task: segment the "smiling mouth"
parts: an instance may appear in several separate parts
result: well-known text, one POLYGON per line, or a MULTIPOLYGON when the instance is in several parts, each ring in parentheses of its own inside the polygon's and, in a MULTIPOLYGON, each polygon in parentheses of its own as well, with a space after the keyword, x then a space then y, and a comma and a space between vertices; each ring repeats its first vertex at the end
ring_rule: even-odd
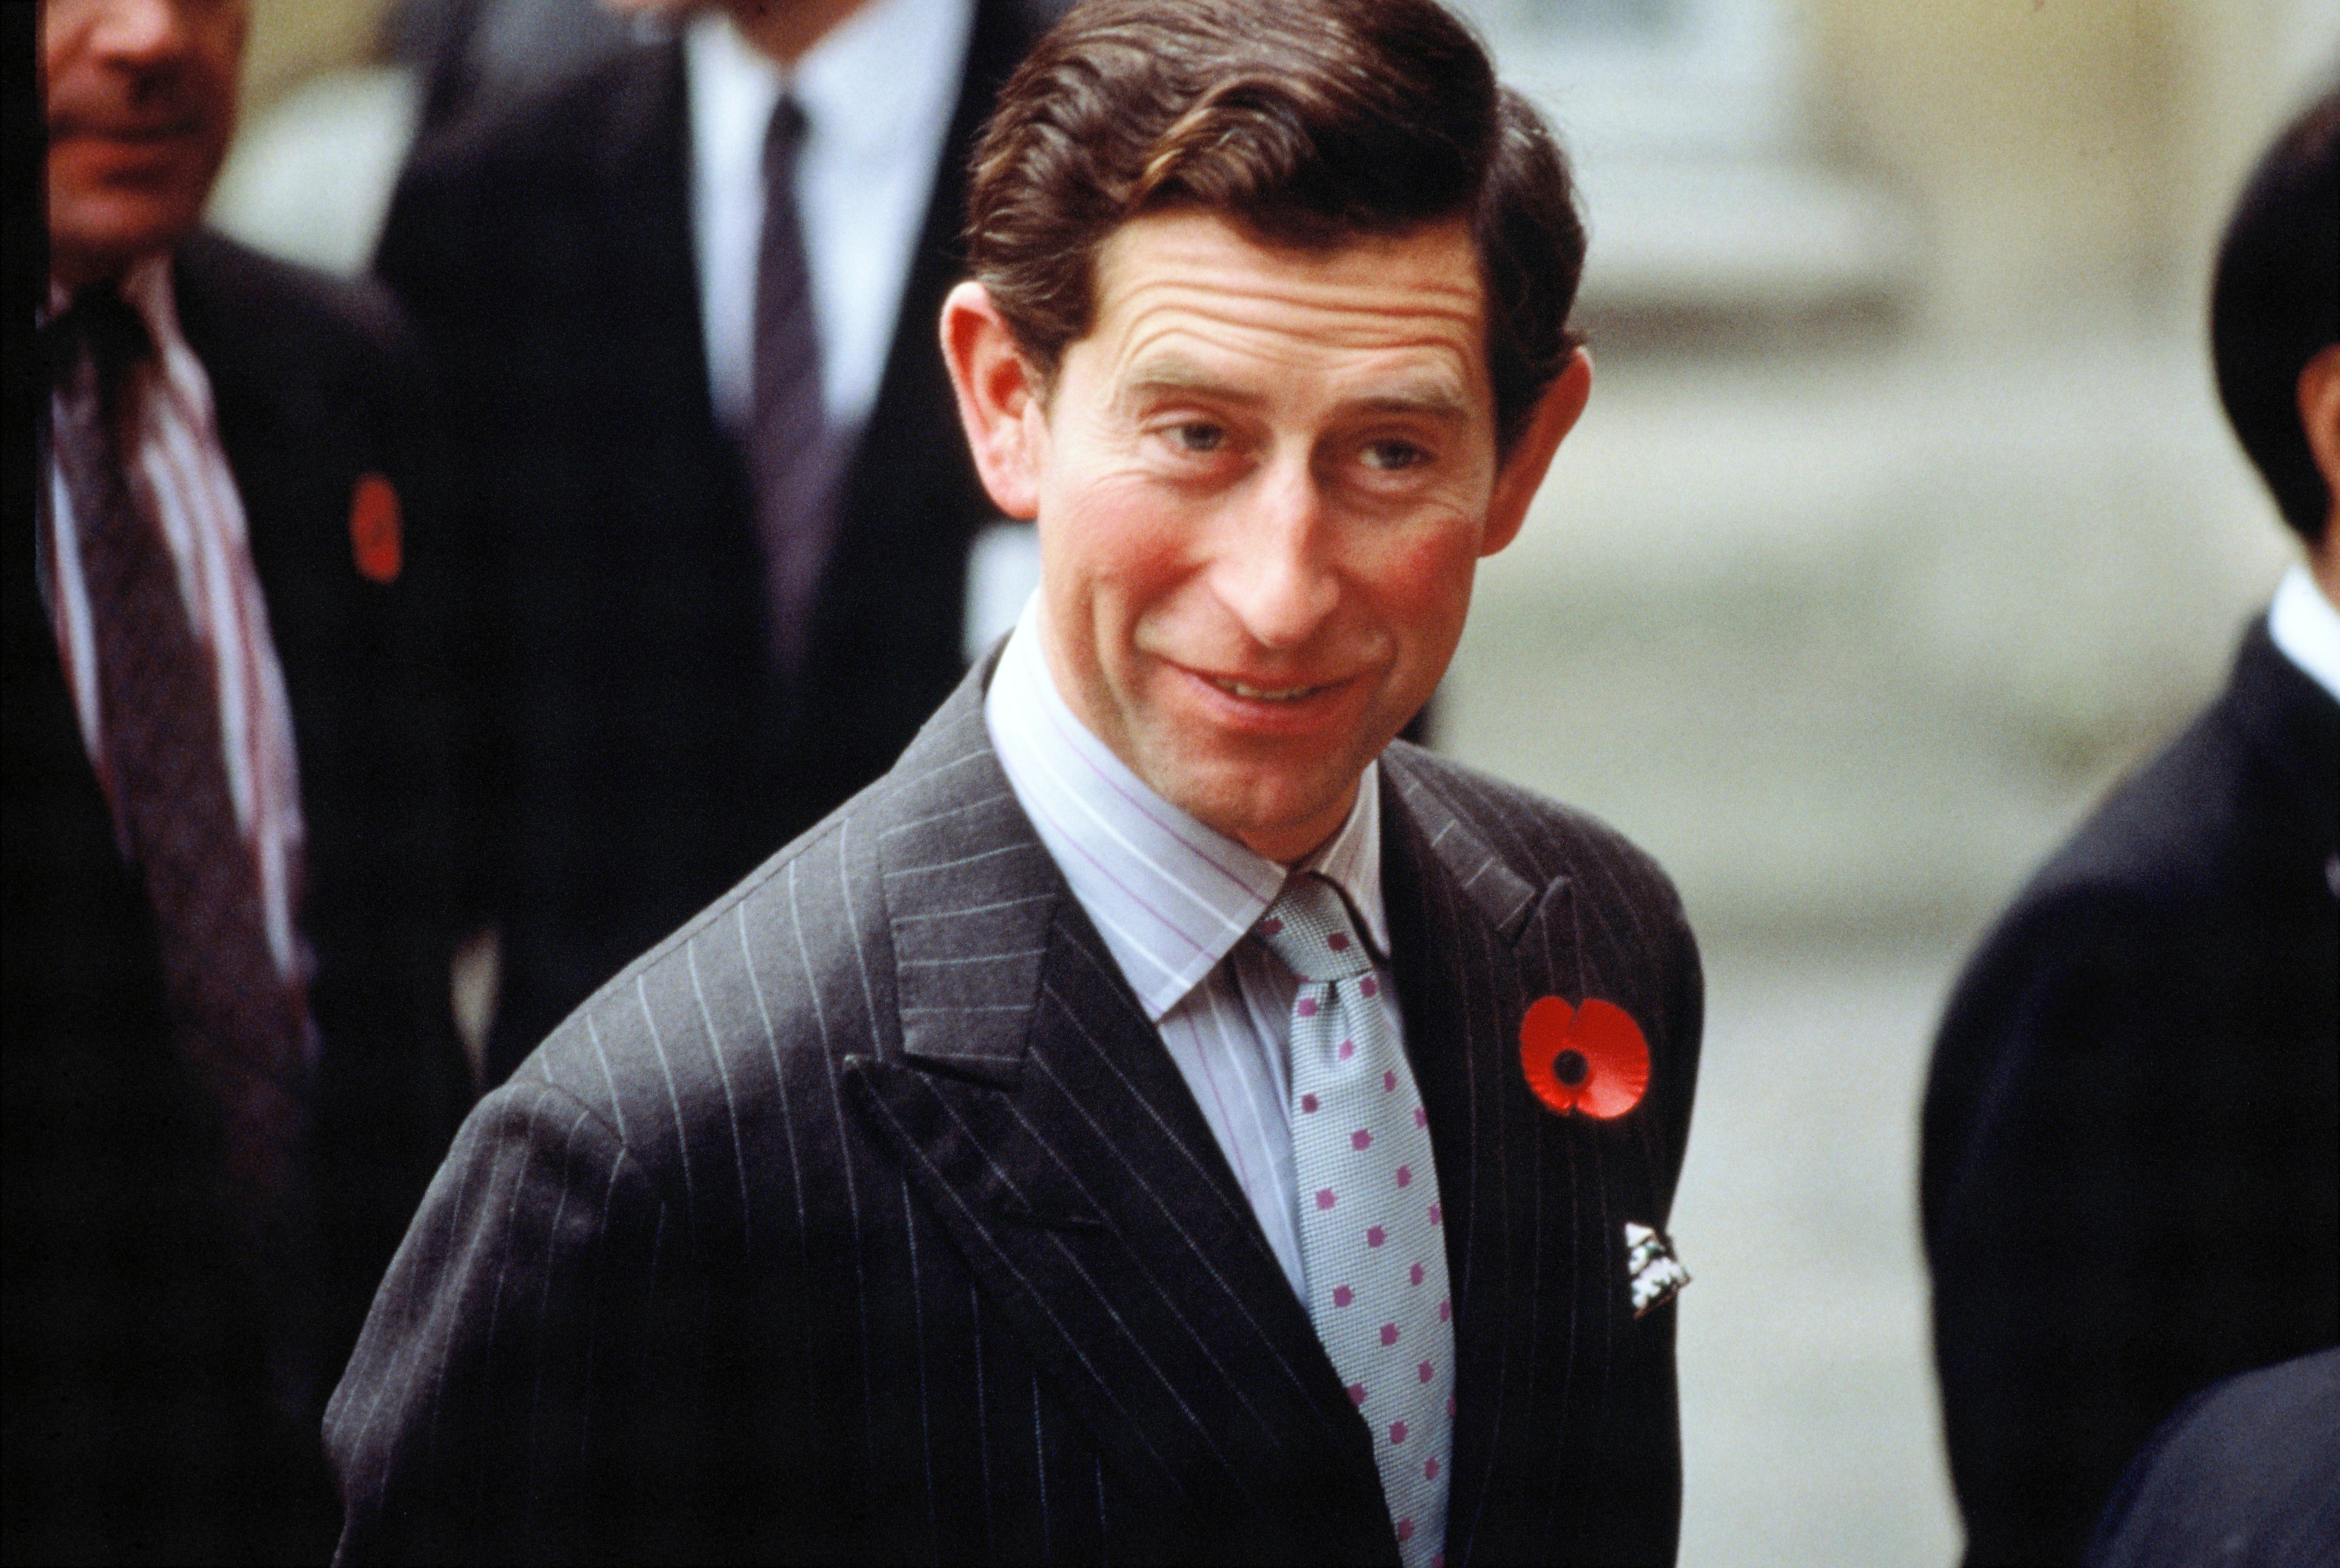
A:
POLYGON ((1256 686, 1228 679, 1215 676, 1207 677, 1212 685, 1223 691, 1244 700, 1285 703, 1298 702, 1330 689, 1334 682, 1321 685, 1282 687, 1256 686))

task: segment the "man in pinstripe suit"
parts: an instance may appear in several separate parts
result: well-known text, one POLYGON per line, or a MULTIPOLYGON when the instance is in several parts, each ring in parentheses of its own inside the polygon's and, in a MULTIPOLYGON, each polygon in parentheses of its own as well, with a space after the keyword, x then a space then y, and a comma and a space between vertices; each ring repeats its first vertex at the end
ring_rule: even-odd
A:
POLYGON ((1695 946, 1663 873, 1601 824, 1391 739, 1434 686, 1461 633, 1476 559, 1506 545, 1589 390, 1590 365, 1565 329, 1583 247, 1565 166, 1538 122, 1435 0, 1110 0, 1078 7, 1011 83, 977 159, 965 282, 941 323, 965 427, 992 498, 1041 528, 1044 583, 1016 631, 936 715, 890 773, 600 991, 476 1111, 410 1233, 327 1419, 347 1508, 343 1558, 1649 1563, 1672 1558, 1681 1496, 1668 1212, 1687 1133, 1702 1004, 1695 946), (1340 1227, 1386 1204, 1414 1229, 1340 1227), (1397 1301, 1373 1339, 1361 1302, 1397 1301))

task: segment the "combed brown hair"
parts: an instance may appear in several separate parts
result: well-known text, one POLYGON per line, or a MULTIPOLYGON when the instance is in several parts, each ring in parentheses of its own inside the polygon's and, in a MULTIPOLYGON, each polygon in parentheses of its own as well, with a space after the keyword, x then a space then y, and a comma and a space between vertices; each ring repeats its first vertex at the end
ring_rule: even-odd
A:
POLYGON ((1507 453, 1575 343, 1568 327, 1586 242, 1566 163, 1535 110, 1496 81, 1486 54, 1468 29, 1433 0, 1090 0, 1076 6, 1039 44, 1006 87, 976 153, 967 239, 968 261, 1039 375, 1052 380, 1066 349, 1094 325, 1096 257, 1115 229, 1142 213, 1185 206, 1223 214, 1265 242, 1314 251, 1458 218, 1469 222, 1480 257, 1499 449, 1507 453))

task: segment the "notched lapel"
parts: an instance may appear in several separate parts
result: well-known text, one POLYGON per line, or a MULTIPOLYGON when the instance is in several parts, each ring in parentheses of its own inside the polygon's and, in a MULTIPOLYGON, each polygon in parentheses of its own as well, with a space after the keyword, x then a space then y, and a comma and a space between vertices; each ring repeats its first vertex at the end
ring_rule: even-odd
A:
POLYGON ((1473 827, 1463 820, 1408 766, 1394 746, 1384 754, 1383 767, 1404 814, 1411 822, 1429 856, 1442 868, 1450 889, 1468 899, 1506 942, 1517 942, 1538 899, 1534 886, 1512 870, 1473 827))
POLYGON ((1388 1531, 1368 1438, 1175 1068, 1078 910, 1065 906, 1055 919, 1018 1073, 979 1076, 927 1050, 900 1061, 856 1058, 847 1072, 868 1121, 897 1152, 918 1196, 952 1238, 958 1254, 1134 1494, 1224 1539, 1253 1542, 1264 1559, 1308 1555, 1288 1533, 1291 1498, 1305 1495, 1335 1558, 1379 1558, 1388 1531))
POLYGON ((1584 977, 1576 922, 1577 887, 1563 875, 1538 888, 1509 868, 1490 843, 1399 759, 1385 814, 1384 873, 1408 1047, 1432 1120, 1456 1307, 1456 1414, 1447 1561, 1512 1556, 1536 1540, 1564 1541, 1571 1504, 1554 1508, 1569 1475, 1596 1465, 1602 1406, 1631 1332, 1621 1220, 1646 1218, 1635 1116, 1611 1124, 1549 1113, 1532 1095, 1522 1074, 1520 1028, 1530 1001, 1555 992, 1581 1001, 1584 977))
POLYGON ((1052 923, 1068 892, 1019 805, 989 744, 981 697, 993 664, 987 660, 920 731, 902 758, 876 827, 882 889, 895 969, 903 1052, 917 1064, 997 1088, 1016 1088, 1052 923))
MULTIPOLYGON (((881 850, 905 1054, 917 1062, 999 1088, 1014 1089, 1021 1078, 1026 1031, 1037 998, 1048 932, 1062 896, 1046 851, 1033 836, 1002 777, 997 793, 887 830, 881 850)), ((997 772, 987 753, 961 769, 986 784, 980 763, 997 772)))

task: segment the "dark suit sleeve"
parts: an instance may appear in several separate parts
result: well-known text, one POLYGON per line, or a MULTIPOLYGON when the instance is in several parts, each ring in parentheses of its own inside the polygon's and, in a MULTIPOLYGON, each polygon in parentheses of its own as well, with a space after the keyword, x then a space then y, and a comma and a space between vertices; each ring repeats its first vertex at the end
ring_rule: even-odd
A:
POLYGON ((331 1368, 352 1340, 382 1271, 471 1096, 449 1005, 450 883, 461 858, 451 844, 434 624, 450 582, 444 551, 458 533, 430 383, 397 306, 381 289, 325 279, 205 232, 182 247, 179 299, 183 326, 208 370, 293 718, 305 833, 302 925, 316 960, 307 990, 322 1043, 313 1090, 319 1203, 325 1217, 332 1286, 326 1302, 331 1368), (354 529, 359 500, 388 480, 393 527, 362 548, 354 529))
POLYGON ((2097 1508, 2138 1435, 2134 1393, 2126 1326, 2137 1308, 2135 1253, 2163 1174, 2133 1146, 2142 1133, 2137 1058, 2105 1045, 2159 1035, 2141 991, 2125 981, 2148 941, 2133 916, 2078 898, 2033 918, 1988 949, 1959 989, 1943 1027, 1927 1137, 1928 1183, 1940 1187, 1929 1215, 1936 1334, 1952 1472, 1968 1524, 1969 1563, 2072 1562, 2097 1508))
POLYGON ((2132 1463, 2089 1547, 2087 1568, 2188 1568, 2213 1563, 2237 1568, 2290 1568, 2340 1561, 2340 1347, 2234 1377, 2198 1393, 2165 1424, 2132 1463))
POLYGON ((2083 882, 2027 905, 1983 952, 1954 996, 1938 1043, 1925 1135, 1926 1223, 1948 1447, 1974 1565, 2077 1561, 2098 1510, 2132 1452, 2188 1391, 2251 1362, 2251 1346, 2285 1344, 2293 1296, 2282 1275, 2302 1241, 2285 1232, 2301 1196, 2288 1190, 2275 1092, 2281 1050, 2236 1017, 2253 983, 2241 958, 2212 943, 2182 902, 2083 882))
POLYGON ((436 1180, 395 1262, 326 1419, 326 1437, 347 1506, 341 1562, 678 1560, 700 1555, 663 1524, 691 1514, 687 1456, 701 1411, 688 1348, 701 1297, 691 1283, 690 1241, 655 1185, 601 1116, 563 1090, 534 1078, 509 1085, 478 1108, 436 1180))

